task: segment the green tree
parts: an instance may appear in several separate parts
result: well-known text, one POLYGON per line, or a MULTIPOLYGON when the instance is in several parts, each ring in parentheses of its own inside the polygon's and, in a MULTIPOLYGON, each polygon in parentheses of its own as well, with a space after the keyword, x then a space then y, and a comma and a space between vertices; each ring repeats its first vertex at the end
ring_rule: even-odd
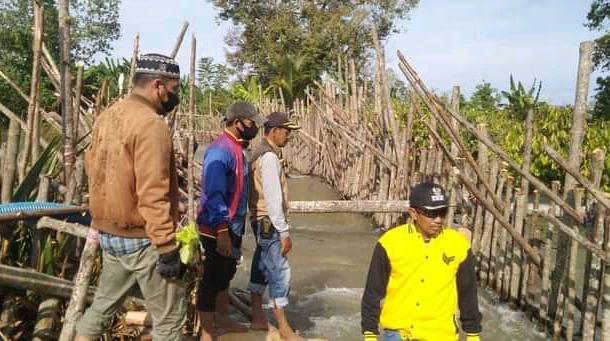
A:
POLYGON ((264 86, 272 85, 277 88, 279 79, 287 80, 286 67, 299 66, 299 70, 307 70, 306 76, 292 75, 293 80, 297 77, 296 87, 291 90, 297 98, 302 90, 326 73, 331 73, 337 69, 337 61, 340 57, 344 60, 352 58, 361 70, 369 59, 372 46, 371 25, 376 24, 381 40, 399 30, 400 20, 405 18, 419 0, 385 0, 367 1, 361 0, 341 1, 335 0, 313 1, 252 1, 208 0, 220 10, 219 19, 233 22, 235 29, 225 38, 232 51, 226 58, 237 70, 258 75, 260 81, 264 86), (292 61, 287 60, 287 56, 292 56, 292 61))
POLYGON ((587 21, 585 24, 590 30, 602 32, 601 36, 595 40, 595 49, 593 58, 596 69, 602 71, 603 75, 597 78, 597 92, 595 95, 595 103, 592 114, 593 118, 598 118, 606 120, 610 120, 610 75, 607 74, 610 69, 610 32, 608 29, 608 22, 610 19, 610 1, 606 0, 594 0, 587 15, 587 21))
POLYGON ((476 110, 491 113, 497 110, 500 103, 501 97, 497 89, 493 88, 489 82, 484 82, 475 86, 475 90, 469 100, 463 105, 466 110, 476 110))
POLYGON ((226 89, 229 85, 229 80, 233 73, 233 70, 229 67, 223 64, 214 63, 213 57, 204 57, 199 60, 197 70, 197 84, 202 90, 209 89, 217 90, 226 89))
MULTIPOLYGON (((31 0, 2 0, 0 4, 0 69, 27 92, 30 84, 32 61, 32 35, 33 13, 31 0)), ((73 61, 88 63, 92 60, 93 55, 97 53, 106 54, 110 51, 110 43, 118 38, 120 34, 120 25, 118 21, 118 13, 120 0, 71 0, 73 61)), ((58 13, 56 0, 42 0, 45 14, 44 21, 44 42, 57 63, 59 54, 58 40, 58 13)), ((27 109, 27 105, 6 82, 0 79, 0 102, 19 115, 23 115, 27 109)), ((53 89, 44 76, 41 88, 42 95, 41 99, 43 107, 56 106, 56 100, 53 89)), ((5 121, 4 116, 0 118, 5 121)))

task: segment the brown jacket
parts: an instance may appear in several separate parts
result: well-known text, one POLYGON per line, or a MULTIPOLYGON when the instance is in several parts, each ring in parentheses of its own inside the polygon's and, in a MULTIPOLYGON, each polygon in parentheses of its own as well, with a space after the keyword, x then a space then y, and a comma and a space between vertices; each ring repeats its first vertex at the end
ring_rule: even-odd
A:
POLYGON ((126 237, 138 238, 149 237, 161 254, 177 249, 175 241, 178 197, 177 175, 174 162, 171 136, 167 125, 147 100, 140 96, 133 94, 129 97, 111 106, 98 117, 93 128, 91 145, 86 154, 86 167, 89 178, 89 203, 94 227, 106 233, 126 237))

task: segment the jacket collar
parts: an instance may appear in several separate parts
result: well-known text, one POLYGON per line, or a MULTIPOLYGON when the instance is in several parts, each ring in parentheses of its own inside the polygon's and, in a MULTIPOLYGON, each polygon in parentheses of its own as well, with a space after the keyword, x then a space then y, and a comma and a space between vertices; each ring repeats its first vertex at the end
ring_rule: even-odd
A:
POLYGON ((144 105, 148 107, 153 110, 153 112, 157 113, 157 109, 154 106, 149 100, 142 96, 135 93, 131 93, 128 98, 128 100, 136 102, 144 105))
POLYGON ((232 132, 227 129, 224 129, 223 134, 230 140, 234 143, 239 145, 242 146, 243 140, 237 138, 232 132))

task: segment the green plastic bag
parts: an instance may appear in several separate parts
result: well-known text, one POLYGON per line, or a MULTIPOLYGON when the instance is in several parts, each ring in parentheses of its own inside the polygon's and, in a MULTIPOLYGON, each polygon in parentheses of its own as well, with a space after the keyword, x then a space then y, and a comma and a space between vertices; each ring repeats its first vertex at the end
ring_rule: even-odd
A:
POLYGON ((177 242, 180 244, 180 258, 182 263, 187 265, 193 262, 195 255, 200 244, 198 231, 194 223, 190 222, 188 225, 183 227, 177 232, 176 237, 177 242))

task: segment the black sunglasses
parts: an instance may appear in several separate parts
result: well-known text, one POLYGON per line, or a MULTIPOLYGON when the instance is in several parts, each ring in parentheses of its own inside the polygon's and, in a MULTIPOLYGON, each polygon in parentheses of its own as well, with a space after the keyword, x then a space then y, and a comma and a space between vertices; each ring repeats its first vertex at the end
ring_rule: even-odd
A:
POLYGON ((436 209, 429 209, 417 207, 418 208, 414 208, 418 214, 420 214, 428 218, 433 219, 437 218, 438 217, 443 218, 447 215, 448 211, 447 207, 436 209))

